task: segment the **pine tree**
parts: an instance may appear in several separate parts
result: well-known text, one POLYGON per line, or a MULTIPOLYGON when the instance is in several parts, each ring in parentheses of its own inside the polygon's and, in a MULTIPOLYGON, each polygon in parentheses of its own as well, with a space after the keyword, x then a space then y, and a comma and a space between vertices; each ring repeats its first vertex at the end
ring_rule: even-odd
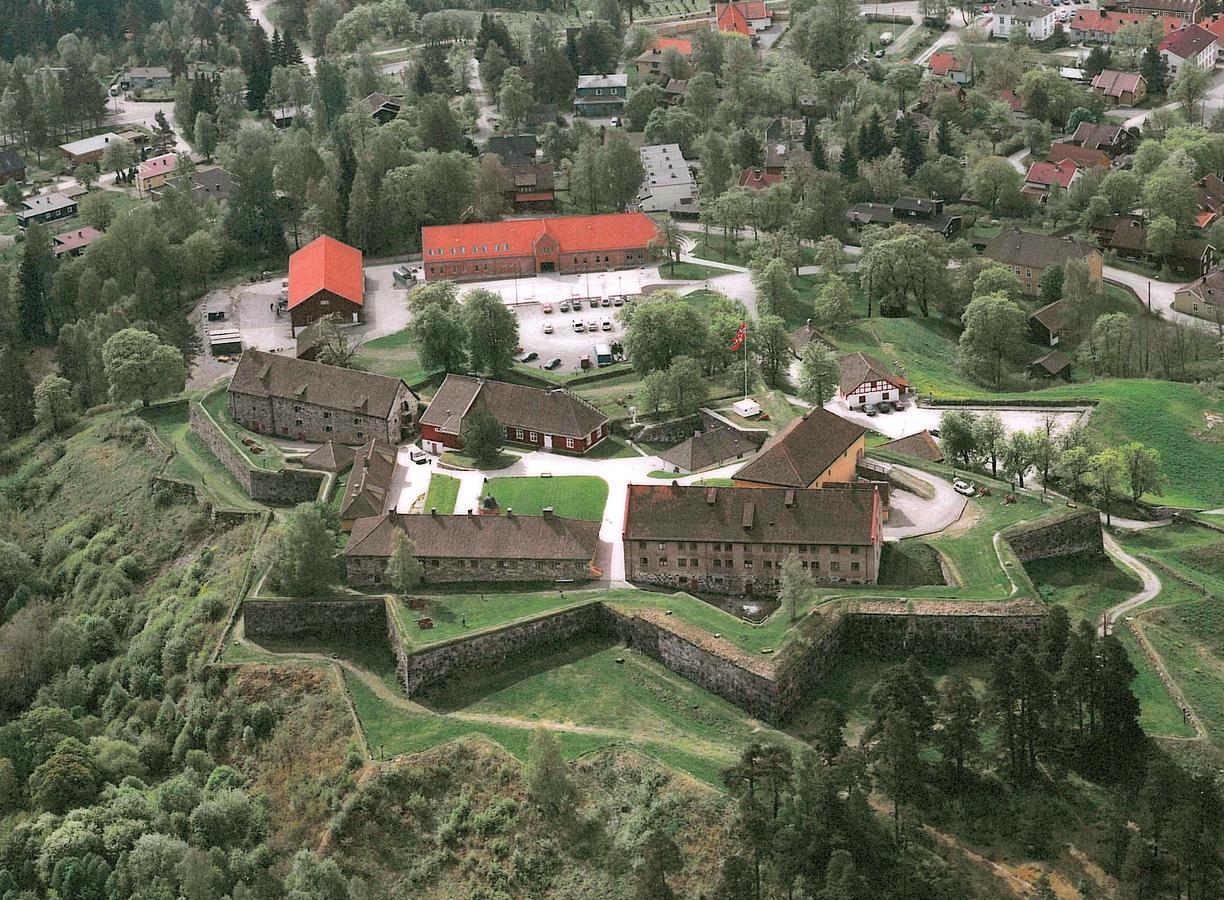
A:
POLYGON ((269 46, 269 57, 273 68, 285 65, 284 58, 284 52, 282 40, 279 30, 274 28, 273 34, 269 46))
POLYGON ((529 750, 526 775, 528 795, 532 801, 549 815, 556 815, 568 809, 573 802, 574 792, 555 737, 542 726, 535 730, 529 750))
POLYGON ((947 119, 941 119, 938 125, 936 135, 936 146, 938 155, 943 156, 952 156, 954 151, 951 126, 947 119))
POLYGON ((855 152, 853 142, 847 141, 843 147, 838 166, 839 173, 849 182, 857 181, 859 177, 858 164, 858 159, 855 152))
POLYGON ((1147 82, 1149 94, 1162 95, 1166 92, 1168 84, 1168 64, 1156 45, 1152 45, 1145 52, 1140 63, 1140 73, 1147 82))
POLYGON ((262 110, 271 84, 272 63, 266 33, 258 23, 253 23, 249 31, 249 44, 245 68, 247 76, 247 105, 249 110, 262 110))
POLYGON ((282 64, 288 66, 302 65, 303 61, 301 50, 293 36, 287 31, 282 37, 282 52, 284 61, 282 64))
POLYGON ((811 156, 812 165, 817 169, 822 170, 828 170, 828 164, 827 156, 823 140, 818 133, 813 133, 811 137, 809 149, 811 156))
POLYGON ((25 340, 37 342, 46 338, 47 317, 54 263, 50 236, 46 228, 37 222, 27 228, 25 242, 17 275, 17 306, 21 335, 25 340))
POLYGON ((0 346, 0 439, 10 439, 30 429, 34 423, 33 385, 16 348, 0 346))

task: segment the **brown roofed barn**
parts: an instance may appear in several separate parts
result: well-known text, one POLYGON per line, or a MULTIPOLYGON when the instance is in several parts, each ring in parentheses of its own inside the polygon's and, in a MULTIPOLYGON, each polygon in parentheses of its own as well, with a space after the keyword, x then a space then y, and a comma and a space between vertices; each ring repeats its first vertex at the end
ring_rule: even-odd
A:
POLYGON ((876 583, 882 542, 882 512, 879 491, 766 489, 663 485, 629 485, 623 540, 627 580, 697 591, 745 595, 777 593, 783 560, 795 556, 818 583, 876 583))
POLYGON ((782 433, 766 444, 760 453, 733 476, 736 486, 763 487, 817 488, 826 482, 850 482, 854 480, 856 465, 865 452, 865 428, 822 409, 815 409, 793 422, 782 433))
POLYGON ((462 375, 448 374, 421 418, 422 445, 428 452, 439 454, 446 448, 457 449, 462 446, 463 421, 471 410, 482 407, 492 414, 502 427, 506 440, 543 449, 578 454, 586 453, 608 435, 608 418, 595 407, 565 389, 542 389, 462 375))
POLYGON ((374 438, 396 444, 415 433, 418 397, 401 379, 286 357, 248 348, 243 354, 229 387, 227 409, 234 420, 251 431, 299 440, 320 442, 335 441, 359 446, 374 438))
POLYGON ((329 315, 336 314, 344 321, 357 322, 364 302, 364 281, 361 251, 325 235, 319 237, 289 257, 288 306, 293 330, 310 325, 329 315))
POLYGON ((678 472, 695 472, 741 458, 759 449, 767 432, 761 431, 749 432, 726 426, 721 426, 697 434, 661 453, 660 458, 671 465, 678 472))
POLYGON ((356 519, 384 514, 390 504, 389 496, 396 467, 397 451, 395 446, 378 439, 373 439, 358 451, 353 462, 340 512, 341 526, 344 531, 350 531, 356 519))
POLYGON ((546 507, 542 516, 437 515, 408 515, 391 513, 355 521, 345 551, 347 578, 351 584, 370 585, 384 584, 395 530, 403 531, 414 543, 417 557, 423 565, 425 583, 540 581, 584 581, 598 575, 593 565, 599 544, 599 523, 559 517, 546 507))

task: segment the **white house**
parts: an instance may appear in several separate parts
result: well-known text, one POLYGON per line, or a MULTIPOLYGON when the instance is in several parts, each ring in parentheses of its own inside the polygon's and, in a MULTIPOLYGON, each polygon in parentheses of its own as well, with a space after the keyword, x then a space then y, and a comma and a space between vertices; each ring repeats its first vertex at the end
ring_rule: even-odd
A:
POLYGON ((842 357, 840 364, 840 375, 836 397, 850 408, 858 408, 883 401, 895 401, 903 398, 912 391, 906 379, 892 373, 882 362, 859 351, 842 357))
POLYGON ((689 167, 682 155, 678 144, 671 144, 643 146, 639 151, 645 175, 638 197, 640 209, 645 212, 697 212, 697 186, 689 167))
POLYGON ((1029 0, 1004 0, 993 7, 992 36, 1003 39, 1009 39, 1014 30, 1024 29, 1033 41, 1041 41, 1053 36, 1056 18, 1054 7, 1029 0))
POLYGON ((1200 26, 1191 24, 1172 33, 1160 43, 1160 52, 1168 64, 1170 78, 1175 78, 1183 64, 1193 62, 1207 70, 1213 69, 1216 63, 1219 48, 1215 35, 1200 26))

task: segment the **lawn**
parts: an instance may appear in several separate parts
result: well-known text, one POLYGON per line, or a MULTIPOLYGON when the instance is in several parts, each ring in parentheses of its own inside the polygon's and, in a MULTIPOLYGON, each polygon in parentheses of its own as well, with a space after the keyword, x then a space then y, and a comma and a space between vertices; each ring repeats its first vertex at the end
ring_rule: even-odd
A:
POLYGON ((363 344, 355 360, 357 365, 372 372, 398 377, 413 386, 423 383, 441 370, 435 369, 426 369, 421 365, 416 353, 410 346, 407 330, 398 332, 375 339, 363 344))
POLYGON ((633 458, 641 455, 624 440, 613 435, 609 435, 595 447, 583 455, 583 459, 610 459, 633 458))
POLYGON ((461 481, 457 478, 436 472, 431 475, 428 490, 423 507, 425 511, 436 509, 440 515, 449 515, 453 514, 461 481))
MULTIPOLYGON (((1201 598, 1149 611, 1141 616, 1139 625, 1160 654, 1192 706, 1207 727, 1211 740, 1218 745, 1224 744, 1224 610, 1219 601, 1201 598)), ((1180 715, 1174 710, 1175 721, 1180 721, 1180 715)))
POLYGON ((163 469, 163 475, 199 485, 215 498, 221 507, 251 510, 263 508, 249 498, 230 473, 188 427, 188 406, 184 403, 149 407, 138 414, 154 428, 165 444, 176 452, 163 469))
POLYGON ((462 469, 474 469, 495 470, 509 467, 519 460, 519 454, 502 450, 492 462, 482 464, 477 462, 474 458, 460 451, 444 451, 440 458, 440 462, 462 469))
POLYGON ((673 265, 666 263, 660 264, 659 270, 661 276, 669 280, 677 280, 700 281, 725 275, 734 274, 732 270, 686 262, 678 262, 673 265))
POLYGON ((1193 525, 1179 523, 1168 526, 1127 534, 1121 539, 1129 551, 1150 556, 1206 587, 1224 599, 1224 535, 1210 529, 1193 525))
POLYGON ((230 417, 227 407, 227 391, 223 388, 215 388, 199 400, 212 419, 230 439, 235 448, 242 454, 253 468, 261 468, 278 472, 284 466, 284 455, 275 443, 240 426, 230 417), (253 442, 248 445, 244 440, 253 442), (258 452, 254 451, 256 447, 260 448, 258 452))
POLYGON ((487 481, 483 496, 494 496, 503 512, 510 509, 521 515, 539 515, 545 507, 552 507, 558 516, 594 521, 602 519, 608 496, 608 485, 603 479, 593 476, 525 476, 494 478, 487 481))

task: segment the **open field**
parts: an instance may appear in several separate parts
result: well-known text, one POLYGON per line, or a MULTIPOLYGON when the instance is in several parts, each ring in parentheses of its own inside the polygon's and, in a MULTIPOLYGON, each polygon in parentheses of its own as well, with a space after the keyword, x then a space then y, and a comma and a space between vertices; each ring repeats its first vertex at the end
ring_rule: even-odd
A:
POLYGON ((1189 703, 1201 718, 1215 744, 1224 746, 1224 610, 1219 601, 1199 597, 1186 602, 1154 609, 1141 615, 1138 624, 1164 660, 1166 665, 1184 692, 1189 703))
POLYGON ((596 476, 566 476, 554 477, 531 476, 488 479, 483 496, 494 496, 503 511, 512 509, 520 515, 539 515, 545 507, 552 507, 558 516, 595 521, 602 519, 608 493, 607 483, 596 476))
POLYGON ((423 368, 414 350, 410 347, 407 332, 401 331, 365 342, 355 360, 359 366, 372 372, 399 377, 410 385, 417 385, 438 374, 439 370, 423 368))
POLYGON ((423 507, 423 511, 428 511, 434 509, 441 515, 448 515, 453 514, 460 485, 460 479, 436 472, 431 475, 428 490, 423 507))

